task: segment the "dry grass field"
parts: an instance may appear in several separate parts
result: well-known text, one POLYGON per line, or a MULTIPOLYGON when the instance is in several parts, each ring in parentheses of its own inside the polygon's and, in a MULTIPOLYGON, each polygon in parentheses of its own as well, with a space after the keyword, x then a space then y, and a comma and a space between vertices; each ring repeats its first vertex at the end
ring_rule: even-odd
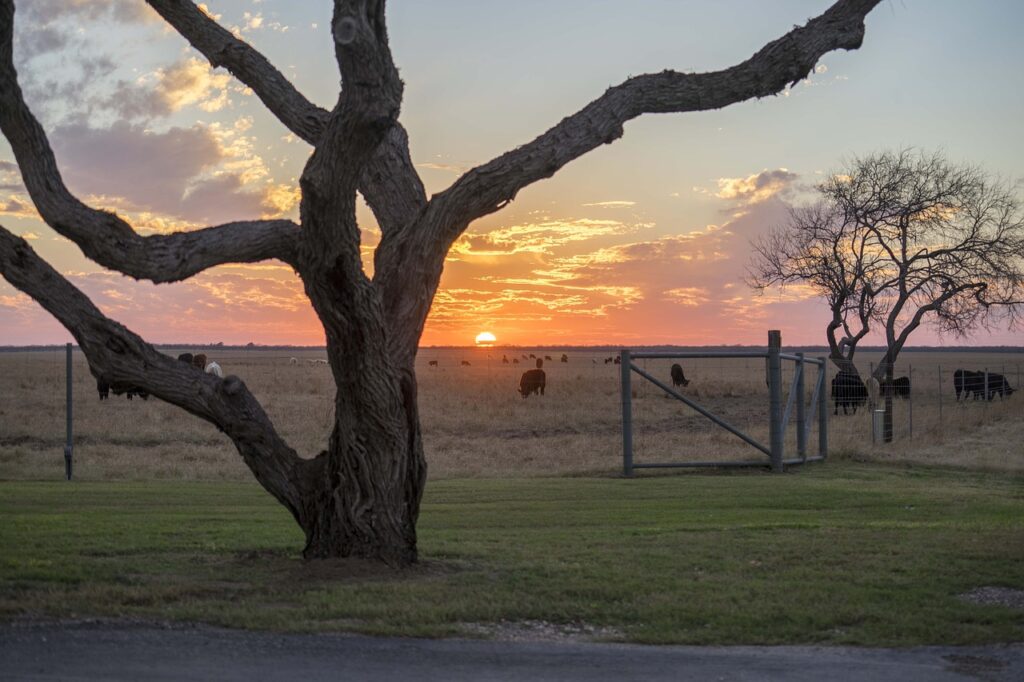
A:
MULTIPOLYGON (((569 363, 558 362, 561 351, 495 349, 422 349, 419 359, 420 403, 431 478, 614 474, 621 469, 619 366, 605 363, 611 352, 569 351, 569 363), (521 371, 534 366, 530 354, 553 357, 545 363, 548 384, 545 396, 522 399, 516 391, 521 371), (502 365, 502 355, 521 360, 519 365, 502 365)), ((837 458, 912 462, 1018 472, 1024 470, 1024 392, 1005 400, 955 402, 952 381, 953 370, 960 368, 1004 373, 1014 388, 1021 387, 1024 353, 907 352, 895 373, 913 379, 913 400, 895 402, 896 442, 887 445, 871 443, 870 413, 862 408, 855 416, 830 416, 830 455, 837 458)), ((85 479, 166 479, 249 480, 249 474, 228 439, 211 426, 157 399, 127 401, 123 396, 100 402, 83 357, 76 352, 74 394, 76 476, 85 479)), ((64 405, 64 349, 51 351, 0 353, 0 479, 55 479, 63 475, 64 405)), ((315 455, 329 432, 333 389, 327 366, 307 362, 325 355, 315 352, 225 350, 207 354, 250 386, 287 440, 303 455, 315 455), (298 366, 289 365, 291 355, 300 359, 298 366)), ((636 462, 756 459, 764 456, 637 376, 633 379, 636 462)), ((763 360, 682 360, 690 384, 685 393, 763 443, 767 441, 767 399, 763 360)), ((672 360, 645 360, 638 363, 667 383, 672 360)), ((857 359, 864 374, 877 356, 866 352, 857 359)), ((787 457, 794 453, 794 427, 789 427, 787 457)), ((793 369, 788 362, 783 370, 787 393, 793 369)), ((809 440, 812 455, 818 439, 814 429, 809 440)))

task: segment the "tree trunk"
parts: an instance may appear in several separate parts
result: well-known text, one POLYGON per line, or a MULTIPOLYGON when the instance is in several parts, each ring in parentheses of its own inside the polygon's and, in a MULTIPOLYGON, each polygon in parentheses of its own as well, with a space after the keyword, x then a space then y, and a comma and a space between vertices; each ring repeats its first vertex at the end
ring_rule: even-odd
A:
POLYGON ((394 382, 382 378, 394 376, 393 367, 363 367, 359 381, 347 381, 339 387, 336 403, 336 421, 328 449, 317 456, 306 483, 309 487, 299 522, 306 535, 306 544, 303 554, 306 559, 352 557, 382 561, 393 566, 407 566, 417 561, 416 523, 426 477, 426 464, 423 451, 416 399, 415 377, 411 370, 403 371, 394 382), (389 383, 398 383, 400 390, 396 392, 390 390, 389 383))

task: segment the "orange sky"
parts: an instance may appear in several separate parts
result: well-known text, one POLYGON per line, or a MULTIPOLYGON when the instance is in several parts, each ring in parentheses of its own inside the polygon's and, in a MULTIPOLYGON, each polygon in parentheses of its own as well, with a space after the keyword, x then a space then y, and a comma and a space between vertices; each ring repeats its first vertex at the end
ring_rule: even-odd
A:
MULTIPOLYGON (((500 344, 763 344, 768 328, 781 328, 786 344, 824 344, 824 306, 799 286, 758 296, 744 282, 751 240, 785 219, 787 206, 809 199, 814 185, 850 155, 909 145, 946 149, 951 159, 972 161, 1008 178, 1021 176, 1020 89, 1006 88, 1024 59, 1024 49, 1009 29, 1024 13, 1018 3, 995 3, 979 8, 938 2, 887 7, 871 13, 863 49, 827 55, 809 79, 781 96, 696 115, 644 117, 627 125, 624 138, 576 160, 551 179, 525 189, 508 208, 475 223, 451 251, 422 345, 469 345, 480 331, 493 331, 500 344), (954 54, 943 49, 948 32, 987 37, 954 54), (959 82, 957 98, 947 97, 950 77, 959 82)), ((67 185, 89 204, 117 211, 144 233, 167 232, 250 218, 297 217, 297 178, 311 149, 281 127, 250 92, 221 70, 214 71, 140 3, 96 0, 90 3, 19 3, 15 55, 26 99, 46 127, 67 185)), ((389 5, 391 44, 407 85, 402 121, 410 132, 412 155, 430 194, 444 189, 464 171, 527 141, 627 76, 669 68, 704 70, 729 66, 828 6, 828 1, 803 0, 774 4, 722 2, 701 7, 652 2, 642 13, 572 1, 547 6, 438 2, 389 5), (546 6, 544 27, 523 19, 546 6)), ((320 327, 290 267, 275 263, 219 267, 180 284, 152 286, 100 269, 36 218, 7 144, 0 141, 0 224, 21 235, 113 317, 154 342, 206 342, 314 345, 324 342, 320 327)), ((338 80, 327 34, 328 12, 318 4, 265 0, 209 0, 210 13, 262 51, 313 100, 330 107, 338 80)), ((37 306, 0 279, 0 345, 65 342, 70 336, 37 306)), ((1021 344, 1020 334, 997 328, 965 340, 943 339, 922 328, 915 343, 1021 344)), ((360 210, 367 270, 378 237, 371 213, 360 210)))

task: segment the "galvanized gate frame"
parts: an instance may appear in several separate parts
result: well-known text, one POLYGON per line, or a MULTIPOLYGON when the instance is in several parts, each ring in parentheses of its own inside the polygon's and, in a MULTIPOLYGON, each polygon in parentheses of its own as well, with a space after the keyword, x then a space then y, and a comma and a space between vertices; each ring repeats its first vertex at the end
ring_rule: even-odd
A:
POLYGON ((803 353, 787 354, 781 352, 781 332, 771 329, 767 351, 683 352, 633 352, 627 349, 620 350, 623 450, 623 474, 628 477, 633 476, 634 469, 644 468, 745 467, 771 467, 774 472, 782 472, 785 466, 826 460, 828 447, 828 412, 825 385, 827 363, 825 358, 805 358, 803 353), (769 457, 769 461, 676 462, 668 463, 634 463, 632 443, 632 412, 631 371, 636 373, 656 386, 670 396, 682 402, 769 457), (769 397, 769 447, 762 444, 689 398, 681 394, 633 363, 634 359, 654 359, 734 358, 765 358, 769 397), (785 432, 796 406, 797 458, 786 459, 784 455, 785 432), (807 416, 804 398, 805 374, 804 369, 807 364, 818 365, 818 370, 811 402, 811 414, 807 416), (785 410, 782 405, 782 378, 781 367, 784 360, 797 363, 785 410), (807 442, 815 416, 818 421, 818 455, 807 457, 807 442))

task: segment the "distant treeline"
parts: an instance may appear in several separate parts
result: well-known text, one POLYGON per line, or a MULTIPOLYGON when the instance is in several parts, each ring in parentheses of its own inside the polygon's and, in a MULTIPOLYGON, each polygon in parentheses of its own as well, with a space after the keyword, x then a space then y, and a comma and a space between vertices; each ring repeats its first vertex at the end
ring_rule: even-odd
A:
MULTIPOLYGON (((451 345, 422 346, 419 350, 479 350, 488 349, 494 351, 542 350, 572 352, 618 352, 624 346, 616 345, 509 345, 501 344, 485 347, 470 345, 459 346, 451 345)), ((178 343, 154 345, 160 350, 244 351, 249 350, 272 351, 327 351, 325 346, 263 345, 251 343, 243 345, 178 343)), ((903 352, 953 352, 957 353, 972 352, 996 352, 1005 353, 1024 352, 1024 346, 916 346, 904 348, 903 352)), ((750 345, 707 345, 697 346, 675 345, 634 345, 627 348, 637 351, 714 351, 764 349, 764 346, 750 345)), ((65 349, 65 344, 53 345, 0 346, 0 352, 55 351, 65 349)), ((828 355, 828 346, 783 346, 783 352, 801 352, 828 355)), ((885 352, 885 346, 858 346, 858 352, 885 352)))

